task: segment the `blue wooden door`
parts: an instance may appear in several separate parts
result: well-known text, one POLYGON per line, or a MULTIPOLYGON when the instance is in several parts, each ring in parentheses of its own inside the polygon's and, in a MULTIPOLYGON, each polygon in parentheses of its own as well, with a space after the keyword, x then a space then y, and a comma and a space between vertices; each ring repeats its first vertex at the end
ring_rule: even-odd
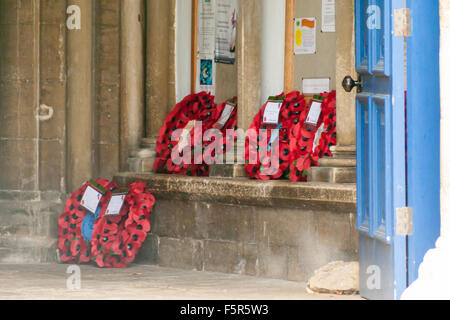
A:
POLYGON ((395 9, 403 7, 404 0, 356 0, 355 5, 356 39, 356 67, 362 81, 362 87, 356 98, 357 132, 357 225, 359 236, 360 290, 362 297, 372 299, 397 299, 407 286, 407 275, 406 271, 407 261, 406 237, 395 235, 395 216, 396 208, 406 207, 405 160, 405 97, 404 38, 393 36, 393 14, 395 9))
POLYGON ((440 234, 440 102, 439 59, 439 0, 425 1, 407 0, 407 5, 411 12, 411 21, 414 26, 421 26, 413 28, 411 35, 407 39, 407 130, 407 205, 413 209, 413 233, 406 238, 408 251, 408 285, 417 279, 419 267, 426 252, 435 246, 436 241, 440 234))

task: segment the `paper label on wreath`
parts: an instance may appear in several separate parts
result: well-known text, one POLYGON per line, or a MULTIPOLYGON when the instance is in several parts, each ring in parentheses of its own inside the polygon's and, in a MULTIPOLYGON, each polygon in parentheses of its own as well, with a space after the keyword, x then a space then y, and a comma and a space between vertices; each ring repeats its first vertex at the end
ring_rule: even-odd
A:
POLYGON ((91 213, 95 213, 97 209, 99 203, 103 195, 100 192, 89 185, 86 189, 81 200, 81 206, 85 208, 91 212, 91 213))
POLYGON ((190 133, 193 128, 194 128, 196 120, 192 120, 188 122, 188 123, 183 130, 183 131, 179 139, 178 146, 178 152, 181 153, 186 146, 190 145, 190 133))
POLYGON ((117 215, 119 214, 124 202, 126 195, 124 194, 120 194, 118 195, 113 195, 110 200, 108 206, 106 210, 105 215, 117 215))
POLYGON ((322 102, 313 100, 312 104, 308 113, 305 123, 314 126, 316 126, 318 122, 322 109, 321 111, 322 102))
POLYGON ((268 102, 265 109, 263 117, 263 122, 264 124, 268 124, 277 125, 279 121, 279 116, 281 108, 283 102, 281 101, 268 101, 268 102))
POLYGON ((316 132, 314 139, 313 147, 312 152, 314 153, 319 144, 321 136, 321 135, 325 130, 323 122, 322 124, 316 132))
POLYGON ((219 129, 219 130, 223 128, 229 119, 231 115, 235 108, 235 106, 229 103, 227 103, 223 111, 222 112, 221 116, 217 122, 214 126, 214 128, 219 129))

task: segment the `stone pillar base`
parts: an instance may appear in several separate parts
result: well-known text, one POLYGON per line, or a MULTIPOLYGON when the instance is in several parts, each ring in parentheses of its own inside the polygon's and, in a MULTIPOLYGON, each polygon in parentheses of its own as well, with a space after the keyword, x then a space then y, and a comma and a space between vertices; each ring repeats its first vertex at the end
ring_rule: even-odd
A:
POLYGON ((215 165, 210 165, 209 176, 212 177, 220 178, 221 177, 226 178, 230 178, 247 177, 247 173, 246 173, 244 164, 213 164, 215 165))
MULTIPOLYGON (((245 145, 241 143, 234 144, 234 163, 230 163, 218 164, 210 165, 209 175, 210 177, 225 178, 237 178, 248 177, 245 169, 244 160, 242 156, 245 150, 245 145)), ((225 154, 223 160, 226 162, 228 154, 225 154)))
POLYGON ((311 182, 345 183, 356 183, 356 148, 353 144, 352 146, 335 146, 331 148, 334 155, 333 157, 327 157, 319 160, 319 166, 311 168, 308 174, 308 181, 311 182))
POLYGON ((140 172, 138 173, 152 172, 154 162, 156 158, 156 145, 157 137, 150 137, 148 138, 143 138, 141 142, 140 149, 135 150, 131 152, 130 156, 127 160, 127 171, 132 172, 140 172))
POLYGON ((401 300, 450 300, 450 238, 441 237, 437 240, 435 249, 431 249, 427 252, 419 269, 419 278, 409 286, 401 296, 401 300))

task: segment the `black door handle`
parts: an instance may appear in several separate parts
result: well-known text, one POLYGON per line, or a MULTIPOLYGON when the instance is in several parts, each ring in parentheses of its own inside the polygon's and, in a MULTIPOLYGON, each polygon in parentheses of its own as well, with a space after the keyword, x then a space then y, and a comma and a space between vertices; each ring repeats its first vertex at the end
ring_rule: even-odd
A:
POLYGON ((357 91, 359 94, 362 90, 362 83, 361 78, 362 77, 358 76, 358 81, 354 81, 351 76, 346 76, 343 81, 342 84, 343 87, 346 92, 351 92, 354 87, 357 87, 357 91))

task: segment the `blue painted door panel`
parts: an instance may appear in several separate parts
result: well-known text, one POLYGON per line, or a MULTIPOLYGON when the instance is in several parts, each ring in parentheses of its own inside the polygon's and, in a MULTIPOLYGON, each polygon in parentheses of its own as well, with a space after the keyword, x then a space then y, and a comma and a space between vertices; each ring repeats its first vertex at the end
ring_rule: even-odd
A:
POLYGON ((406 239, 395 235, 394 229, 395 217, 395 208, 404 207, 406 203, 405 166, 405 108, 404 53, 403 38, 394 37, 392 31, 394 9, 403 7, 403 0, 355 0, 356 20, 356 68, 362 79, 364 89, 357 96, 356 106, 357 124, 357 226, 359 234, 360 290, 363 297, 374 299, 396 299, 406 287, 406 239))
POLYGON ((411 10, 413 29, 412 36, 407 38, 408 79, 407 108, 407 205, 413 209, 413 235, 408 237, 408 278, 410 284, 417 279, 419 267, 427 250, 433 247, 440 233, 440 116, 439 54, 439 0, 426 1, 408 0, 408 6, 411 10))

